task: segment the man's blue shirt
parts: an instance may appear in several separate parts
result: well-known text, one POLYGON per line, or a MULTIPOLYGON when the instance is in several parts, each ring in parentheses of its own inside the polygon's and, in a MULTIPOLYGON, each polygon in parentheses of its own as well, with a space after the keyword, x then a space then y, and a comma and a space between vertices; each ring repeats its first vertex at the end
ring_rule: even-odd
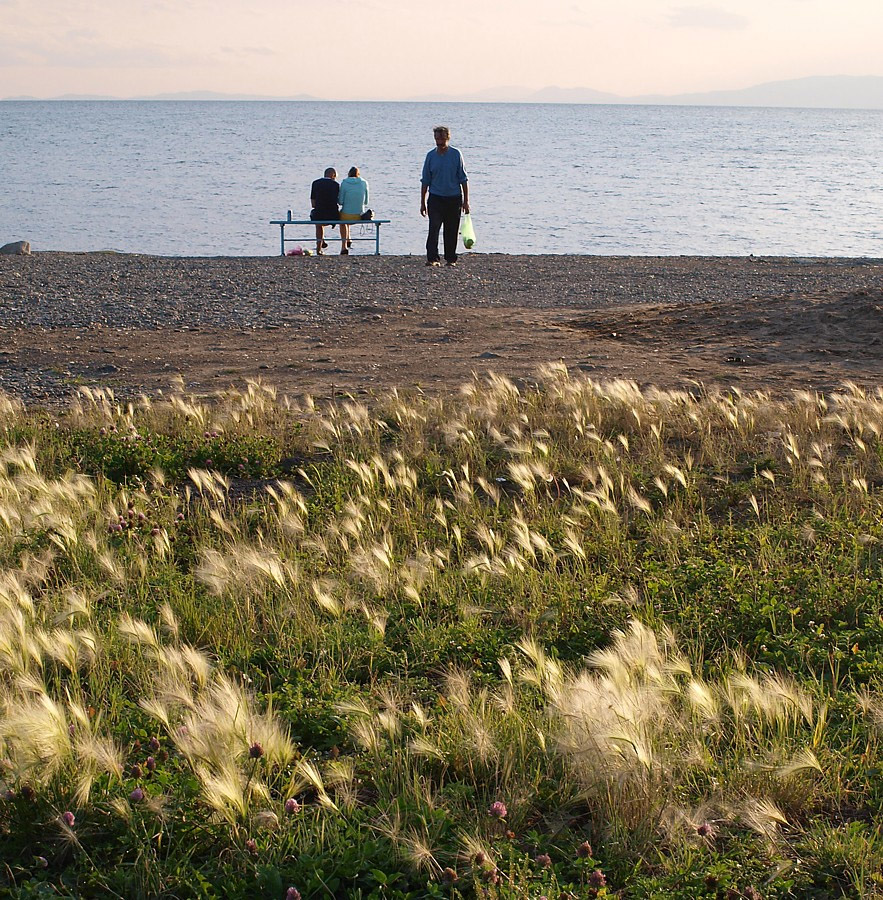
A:
POLYGON ((461 197, 461 185, 468 181, 461 152, 450 145, 444 154, 440 153, 437 148, 429 151, 425 159, 421 181, 422 185, 426 186, 430 194, 441 197, 461 197))

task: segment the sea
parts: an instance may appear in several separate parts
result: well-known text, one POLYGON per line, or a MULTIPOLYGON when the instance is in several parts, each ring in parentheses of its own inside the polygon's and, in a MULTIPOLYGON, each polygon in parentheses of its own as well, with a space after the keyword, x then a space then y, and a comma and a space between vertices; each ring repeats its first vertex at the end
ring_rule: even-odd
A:
MULTIPOLYGON (((24 239, 37 251, 116 251, 178 256, 271 256, 279 253, 279 228, 268 223, 275 218, 308 218, 310 185, 330 165, 343 175, 354 164, 370 184, 370 203, 376 217, 392 220, 382 228, 381 251, 386 254, 423 254, 427 224, 419 215, 421 167, 436 124, 448 124, 467 167, 477 252, 535 254, 796 256, 883 257, 883 110, 859 110, 494 103, 53 101, 0 102, 0 243, 24 239)), ((355 253, 373 252, 372 244, 360 243, 355 253)), ((304 248, 312 245, 308 228, 302 232, 304 248)))

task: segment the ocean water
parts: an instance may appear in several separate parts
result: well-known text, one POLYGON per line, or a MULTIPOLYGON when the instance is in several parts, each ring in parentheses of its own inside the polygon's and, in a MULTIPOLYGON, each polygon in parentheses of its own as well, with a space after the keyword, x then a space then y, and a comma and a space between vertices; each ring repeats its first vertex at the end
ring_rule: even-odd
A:
MULTIPOLYGON (((467 164, 478 251, 539 254, 883 256, 883 111, 527 104, 286 102, 119 102, 0 102, 0 242, 27 238, 35 250, 114 250, 169 255, 273 255, 279 252, 278 228, 267 223, 291 210, 295 219, 308 217, 310 184, 329 164, 342 173, 357 164, 371 186, 371 205, 378 217, 393 220, 382 231, 383 253, 423 254, 426 222, 419 217, 420 171, 436 123, 448 124, 467 164)), ((356 245, 359 254, 373 245, 356 245)))

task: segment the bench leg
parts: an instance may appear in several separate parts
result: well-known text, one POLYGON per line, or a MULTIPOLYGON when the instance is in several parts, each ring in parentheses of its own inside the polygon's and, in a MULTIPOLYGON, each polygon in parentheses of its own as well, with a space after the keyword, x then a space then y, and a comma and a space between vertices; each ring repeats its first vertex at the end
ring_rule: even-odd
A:
POLYGON ((284 236, 284 231, 285 225, 280 223, 280 255, 285 256, 285 249, 284 245, 285 241, 284 236))
POLYGON ((380 243, 380 239, 379 235, 380 229, 380 223, 375 223, 375 255, 380 255, 380 248, 379 250, 380 243))

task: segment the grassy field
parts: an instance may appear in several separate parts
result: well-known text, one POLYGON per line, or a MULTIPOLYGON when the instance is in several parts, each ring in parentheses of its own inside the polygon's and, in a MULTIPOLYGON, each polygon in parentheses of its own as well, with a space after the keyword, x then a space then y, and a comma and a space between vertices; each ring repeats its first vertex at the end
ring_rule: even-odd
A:
POLYGON ((0 892, 3 896, 321 898, 810 898, 883 896, 883 695, 883 503, 883 395, 848 387, 830 396, 644 391, 626 382, 600 384, 549 365, 530 386, 479 378, 448 399, 393 393, 373 400, 289 401, 258 382, 204 404, 175 389, 163 399, 124 403, 87 389, 66 413, 31 412, 0 396, 0 892))

